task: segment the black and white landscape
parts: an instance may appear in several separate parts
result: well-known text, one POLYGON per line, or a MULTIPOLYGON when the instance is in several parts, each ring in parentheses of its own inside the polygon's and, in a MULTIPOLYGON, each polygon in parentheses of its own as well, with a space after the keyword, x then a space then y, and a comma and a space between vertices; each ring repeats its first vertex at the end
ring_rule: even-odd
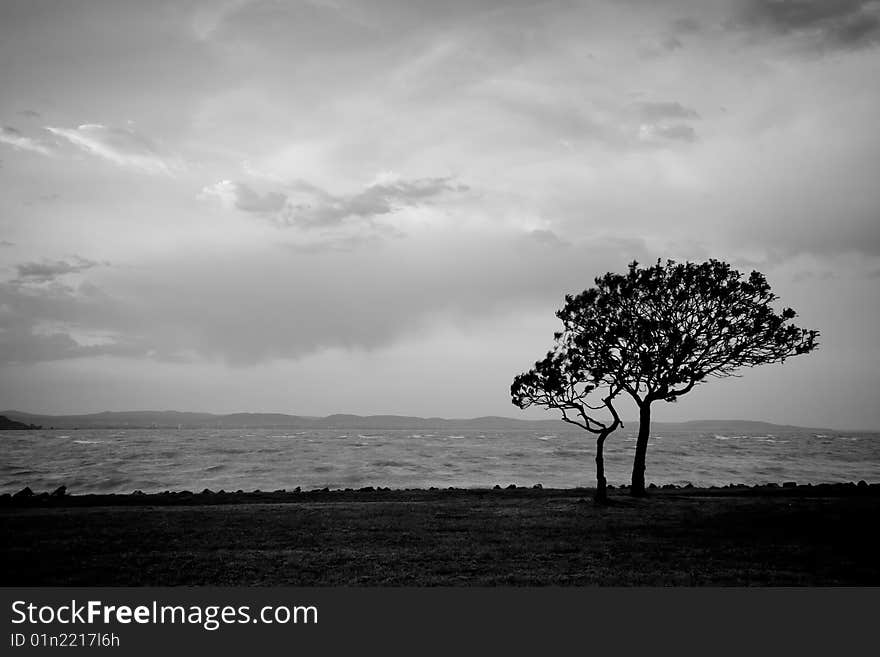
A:
POLYGON ((0 513, 15 584, 353 584, 877 584, 880 572, 858 534, 880 499, 880 342, 880 129, 880 4, 875 0, 465 1, 343 0, 4 0, 0 7, 0 407, 0 513), (224 575, 212 570, 209 557, 220 549, 230 567, 224 575), (675 567, 652 556, 678 544, 675 567), (134 526, 158 531, 154 542, 138 543, 134 526), (120 566, 106 545, 132 552, 120 566), (626 558, 599 566, 603 554, 623 552, 626 558), (531 569, 528 554, 550 555, 531 569), (298 536, 303 553, 284 545, 298 536))

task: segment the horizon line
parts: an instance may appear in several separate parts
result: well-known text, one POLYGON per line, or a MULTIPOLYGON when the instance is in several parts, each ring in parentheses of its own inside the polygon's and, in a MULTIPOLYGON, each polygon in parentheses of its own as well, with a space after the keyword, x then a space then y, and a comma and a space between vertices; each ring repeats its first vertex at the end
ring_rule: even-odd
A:
MULTIPOLYGON (((47 417, 71 417, 110 414, 139 413, 172 413, 210 415, 220 417, 234 415, 278 415, 311 419, 325 419, 336 416, 348 416, 364 418, 387 417, 427 420, 462 421, 496 418, 518 422, 565 422, 560 418, 522 418, 500 415, 480 415, 468 417, 445 417, 437 415, 426 416, 395 413, 380 413, 366 414, 338 412, 325 415, 311 415, 272 411, 243 411, 223 412, 201 411, 183 411, 175 409, 142 409, 108 410, 89 412, 59 413, 44 413, 8 409, 0 411, 0 415, 8 413, 47 417)), ((687 424, 703 422, 748 422, 803 429, 838 431, 880 432, 880 429, 858 428, 835 428, 827 426, 813 426, 776 422, 759 419, 729 418, 698 418, 685 420, 652 420, 651 424, 687 424)), ((624 420, 625 424, 638 424, 638 418, 624 420)))

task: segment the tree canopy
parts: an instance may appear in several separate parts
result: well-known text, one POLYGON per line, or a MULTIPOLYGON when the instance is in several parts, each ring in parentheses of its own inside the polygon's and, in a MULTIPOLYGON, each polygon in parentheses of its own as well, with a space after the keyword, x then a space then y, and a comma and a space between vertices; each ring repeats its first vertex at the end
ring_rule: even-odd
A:
POLYGON ((596 279, 596 286, 576 295, 566 295, 565 306, 556 314, 565 327, 556 337, 567 350, 576 352, 595 378, 616 382, 638 402, 661 400, 673 401, 707 378, 732 376, 742 367, 784 361, 789 357, 811 351, 817 346, 818 331, 799 328, 789 322, 797 315, 790 307, 776 313, 772 306, 777 299, 763 274, 753 271, 747 278, 726 263, 716 260, 699 263, 670 261, 643 268, 633 261, 626 274, 609 273, 596 279))
POLYGON ((543 360, 537 361, 531 370, 516 377, 511 387, 511 397, 514 404, 523 409, 533 406, 560 411, 564 421, 597 435, 597 448, 595 460, 597 469, 597 482, 596 499, 603 503, 607 498, 607 483, 604 473, 603 447, 605 439, 623 424, 612 402, 621 389, 617 383, 608 384, 600 379, 595 378, 585 366, 584 360, 578 352, 558 349, 548 352, 543 360), (599 387, 607 385, 607 393, 601 400, 601 405, 596 404, 599 387))
POLYGON ((740 368, 784 361, 792 356, 809 353, 818 346, 818 332, 791 324, 797 313, 789 307, 777 312, 773 306, 778 299, 763 274, 753 270, 747 277, 724 262, 712 259, 702 263, 665 261, 643 268, 633 261, 625 274, 608 273, 595 279, 595 286, 575 295, 566 295, 564 307, 556 313, 564 329, 555 334, 556 346, 533 370, 516 378, 512 392, 513 403, 521 407, 533 404, 562 411, 563 419, 595 433, 610 425, 596 421, 587 411, 602 407, 585 403, 588 396, 602 386, 609 391, 602 404, 613 411, 611 401, 619 393, 627 393, 639 407, 640 423, 633 468, 632 493, 644 494, 645 458, 649 435, 651 404, 657 400, 674 401, 711 377, 734 377, 740 368))

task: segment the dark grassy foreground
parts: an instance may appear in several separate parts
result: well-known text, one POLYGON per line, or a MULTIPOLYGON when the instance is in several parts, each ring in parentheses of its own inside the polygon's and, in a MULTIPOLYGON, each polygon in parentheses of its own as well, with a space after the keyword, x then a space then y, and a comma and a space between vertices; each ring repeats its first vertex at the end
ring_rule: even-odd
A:
POLYGON ((612 503, 605 507, 594 504, 589 490, 316 491, 299 493, 179 494, 4 498, 0 507, 3 585, 696 585, 880 585, 880 562, 873 533, 880 515, 880 486, 837 485, 816 487, 654 490, 648 499, 629 498, 623 490, 612 491, 612 503))

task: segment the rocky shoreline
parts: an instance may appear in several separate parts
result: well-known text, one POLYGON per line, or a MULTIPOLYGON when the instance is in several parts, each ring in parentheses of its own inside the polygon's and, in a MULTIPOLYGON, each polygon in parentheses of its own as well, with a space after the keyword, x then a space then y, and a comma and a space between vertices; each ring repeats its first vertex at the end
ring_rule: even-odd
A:
MULTIPOLYGON (((595 492, 593 488, 546 489, 540 484, 529 487, 510 484, 503 487, 497 484, 490 488, 435 488, 396 489, 370 486, 358 488, 332 489, 327 488, 304 490, 300 488, 265 491, 258 490, 214 491, 207 489, 197 492, 187 490, 147 493, 137 490, 131 493, 85 494, 71 494, 63 484, 52 491, 35 492, 27 487, 13 494, 7 493, 0 495, 0 507, 43 507, 207 505, 264 503, 286 503, 328 501, 355 501, 417 499, 427 501, 449 497, 476 496, 499 496, 540 499, 578 495, 588 498, 595 492)), ((689 484, 681 486, 673 484, 648 486, 649 495, 736 496, 770 495, 777 496, 821 496, 880 495, 880 483, 844 482, 813 484, 799 484, 795 482, 769 483, 759 485, 729 484, 724 486, 696 487, 689 484)), ((608 486, 612 497, 623 499, 628 497, 629 486, 608 486)))

